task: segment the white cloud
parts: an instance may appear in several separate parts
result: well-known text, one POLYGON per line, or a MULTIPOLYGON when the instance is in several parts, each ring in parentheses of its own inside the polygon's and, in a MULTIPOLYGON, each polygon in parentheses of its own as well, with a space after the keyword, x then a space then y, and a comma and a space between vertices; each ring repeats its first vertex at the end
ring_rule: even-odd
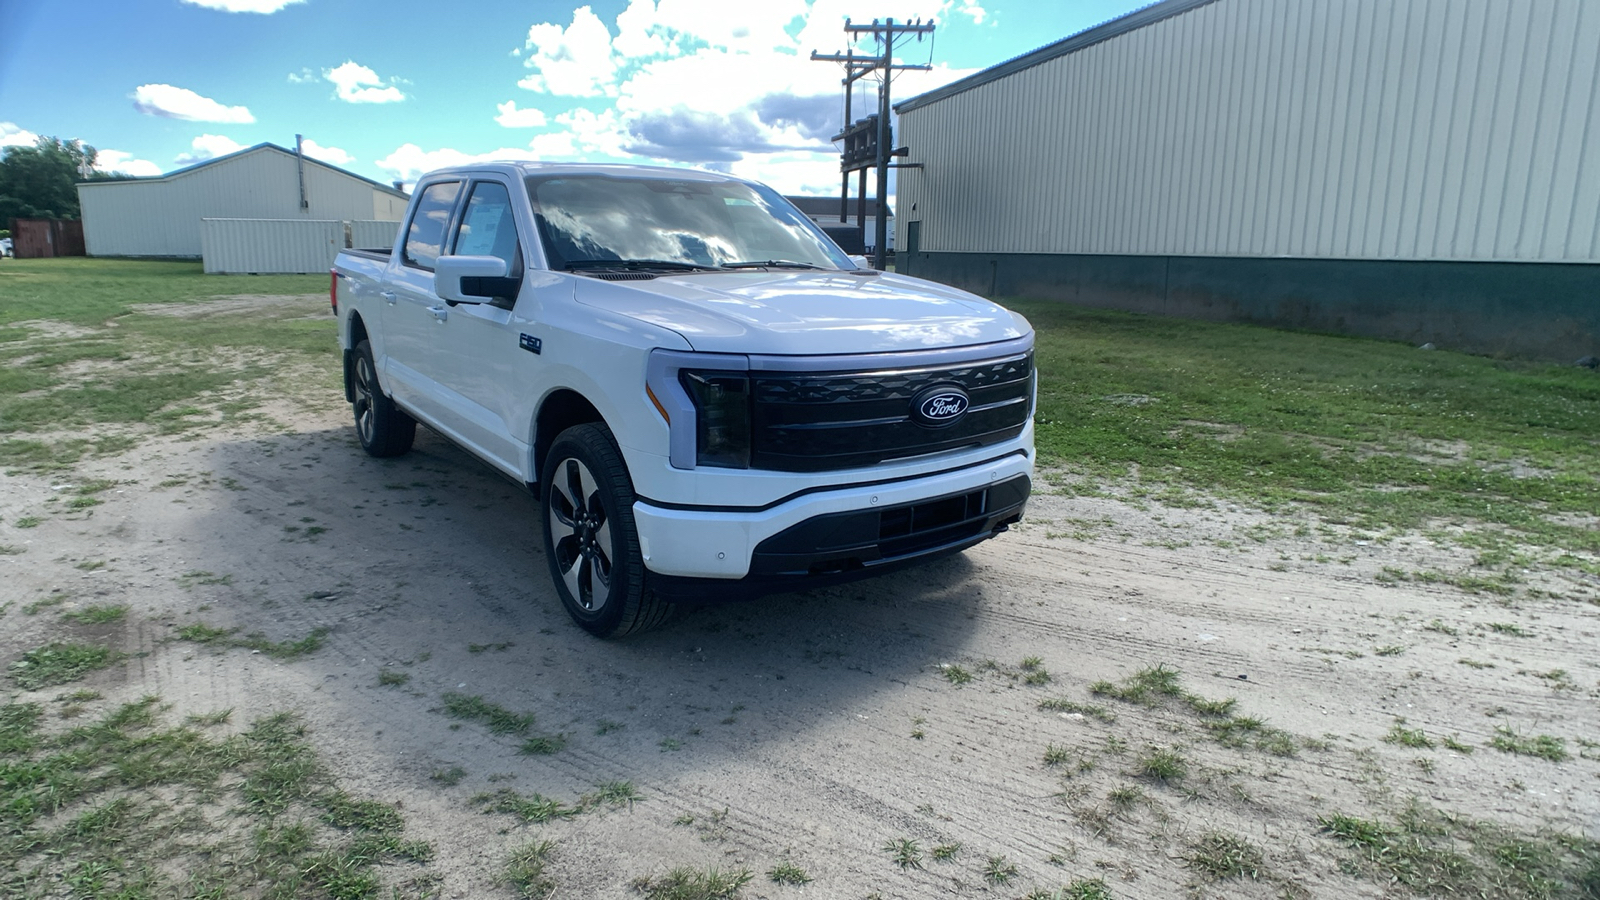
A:
POLYGON ((275 13, 287 6, 305 2, 305 0, 181 0, 185 3, 210 9, 233 13, 247 13, 268 14, 275 13))
POLYGON ((384 158, 376 161, 376 165, 395 174, 397 178, 409 183, 414 182, 418 176, 435 169, 451 166, 459 166, 496 160, 538 160, 538 154, 528 149, 512 148, 501 148, 487 153, 473 154, 451 148, 424 150, 415 144, 406 143, 384 158))
POLYGON ((392 80, 385 82, 370 68, 350 60, 334 69, 324 70, 322 74, 325 79, 335 85, 338 99, 352 103, 383 103, 398 102, 406 99, 405 94, 392 84, 392 80))
POLYGON ((577 156, 577 149, 572 134, 565 132, 555 132, 536 136, 529 144, 536 158, 545 160, 556 159, 570 159, 577 156))
POLYGON ((11 146, 26 146, 31 147, 35 145, 38 139, 38 134, 22 129, 13 122, 0 122, 0 147, 11 146))
MULTIPOLYGON (((725 169, 736 176, 766 183, 784 195, 837 196, 840 187, 836 157, 827 158, 833 165, 819 165, 813 154, 771 154, 746 158, 728 165, 725 169)), ((852 179, 852 202, 855 185, 852 179)), ((854 202, 851 207, 854 216, 854 202)))
POLYGON ((518 86, 529 90, 563 96, 588 97, 615 94, 617 63, 612 54, 612 35, 606 26, 587 5, 574 10, 572 23, 566 28, 550 23, 534 24, 529 30, 525 46, 529 54, 523 65, 536 71, 518 82, 518 86))
POLYGON ((144 114, 182 120, 227 123, 253 123, 255 119, 246 106, 227 106, 193 91, 166 84, 146 84, 136 88, 132 96, 135 108, 144 114))
POLYGON ((119 173, 139 177, 149 177, 163 175, 161 168, 153 162, 147 160, 134 158, 131 153, 112 149, 98 150, 94 170, 105 173, 119 173))
MULTIPOLYGON (((580 158, 645 159, 703 165, 769 181, 787 191, 831 193, 837 189, 837 152, 827 141, 844 120, 838 84, 843 67, 810 61, 810 51, 842 52, 851 42, 842 28, 847 17, 860 12, 858 0, 768 0, 756 5, 744 0, 631 0, 613 22, 603 21, 588 6, 578 9, 567 27, 545 21, 530 28, 523 63, 532 71, 518 86, 555 95, 613 99, 610 108, 597 112, 581 106, 549 117, 563 129, 535 137, 529 146, 542 153, 567 149, 566 134, 580 158)), ((992 20, 978 0, 896 0, 895 21, 935 21, 961 28, 992 20)), ((897 72, 893 85, 894 100, 904 100, 971 73, 936 63, 933 72, 897 72)), ((930 61, 932 43, 903 37, 897 44, 896 61, 917 64, 930 61)), ((875 107, 876 81, 861 82, 855 113, 859 116, 875 107)), ((862 53, 873 51, 871 38, 855 41, 862 53)))
POLYGON ((194 138, 191 143, 192 152, 188 152, 178 155, 174 161, 181 165, 189 165, 232 153, 244 149, 245 145, 240 144, 225 136, 206 133, 194 138))
POLYGON ((315 71, 307 67, 302 67, 299 72, 290 72, 287 77, 289 83, 297 84, 312 83, 320 80, 320 75, 315 71))
POLYGON ((343 149, 335 147, 323 147, 312 140, 303 138, 301 144, 303 152, 308 156, 333 165, 341 166, 348 165, 356 158, 343 149))
POLYGON ((614 111, 607 109, 598 114, 587 109, 577 108, 556 116, 555 121, 564 128, 565 132, 572 136, 577 147, 584 152, 619 158, 628 156, 623 147, 629 137, 614 111))
POLYGON ((503 127, 510 128, 542 127, 546 125, 548 121, 546 115, 538 109, 531 108, 518 110, 514 100, 496 105, 499 113, 494 120, 503 127))

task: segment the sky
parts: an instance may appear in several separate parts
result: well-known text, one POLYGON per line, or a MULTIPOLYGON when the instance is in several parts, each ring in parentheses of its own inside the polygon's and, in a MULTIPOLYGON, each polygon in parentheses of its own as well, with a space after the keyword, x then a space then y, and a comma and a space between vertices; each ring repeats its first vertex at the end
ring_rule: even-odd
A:
MULTIPOLYGON (((838 149, 828 140, 843 125, 842 65, 809 60, 810 52, 845 53, 845 19, 932 20, 937 26, 931 37, 900 39, 897 61, 933 65, 933 71, 897 73, 890 94, 898 102, 1141 7, 1147 0, 600 0, 582 5, 538 0, 484 0, 442 14, 440 3, 389 0, 0 0, 0 145, 30 144, 40 135, 80 140, 98 149, 100 170, 138 176, 158 175, 265 141, 292 148, 298 132, 308 154, 380 182, 411 181, 432 168, 498 158, 682 165, 713 169, 763 181, 789 194, 829 195, 839 192, 838 149)), ((876 82, 857 82, 855 117, 875 103, 876 82)), ((853 45, 858 52, 876 52, 869 37, 853 45)))

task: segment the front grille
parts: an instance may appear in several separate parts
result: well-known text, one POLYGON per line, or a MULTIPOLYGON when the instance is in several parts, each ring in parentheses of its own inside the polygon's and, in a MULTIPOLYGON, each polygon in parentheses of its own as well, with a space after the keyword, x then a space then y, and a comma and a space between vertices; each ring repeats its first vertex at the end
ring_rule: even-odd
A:
POLYGON ((892 460, 1001 442, 1018 436, 1027 422, 1032 387, 1033 357, 1030 353, 1000 359, 935 368, 825 373, 752 373, 752 468, 786 471, 818 471, 868 466, 892 460), (921 424, 912 417, 912 399, 927 389, 947 385, 960 386, 971 400, 967 413, 952 425, 937 427, 921 424))
POLYGON ((1018 476, 982 489, 879 510, 871 509, 821 515, 799 523, 759 543, 752 556, 751 573, 756 576, 805 577, 864 570, 928 553, 966 545, 995 533, 1019 519, 1032 486, 1027 476, 1018 476))

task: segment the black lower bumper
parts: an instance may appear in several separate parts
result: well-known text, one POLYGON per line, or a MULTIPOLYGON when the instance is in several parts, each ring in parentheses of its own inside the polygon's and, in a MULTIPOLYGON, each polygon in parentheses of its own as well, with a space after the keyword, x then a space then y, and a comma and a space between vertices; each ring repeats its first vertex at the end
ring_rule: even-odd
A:
POLYGON ((825 586, 871 576, 960 551, 1002 533, 1021 518, 1032 485, 1028 476, 1020 475, 982 489, 937 497, 899 506, 821 515, 801 522, 759 543, 754 551, 748 575, 741 579, 690 578, 652 574, 651 583, 660 596, 676 602, 712 603, 751 599, 767 594, 825 586))

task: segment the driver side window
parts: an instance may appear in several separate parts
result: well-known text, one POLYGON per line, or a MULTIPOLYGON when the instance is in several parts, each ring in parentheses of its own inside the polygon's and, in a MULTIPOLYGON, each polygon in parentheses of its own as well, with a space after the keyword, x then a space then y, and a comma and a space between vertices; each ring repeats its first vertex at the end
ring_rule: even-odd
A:
POLYGON ((518 277, 522 270, 521 251, 509 192, 505 185, 497 182, 483 181, 475 184, 456 232, 452 252, 456 255, 498 257, 506 262, 508 277, 518 277))

